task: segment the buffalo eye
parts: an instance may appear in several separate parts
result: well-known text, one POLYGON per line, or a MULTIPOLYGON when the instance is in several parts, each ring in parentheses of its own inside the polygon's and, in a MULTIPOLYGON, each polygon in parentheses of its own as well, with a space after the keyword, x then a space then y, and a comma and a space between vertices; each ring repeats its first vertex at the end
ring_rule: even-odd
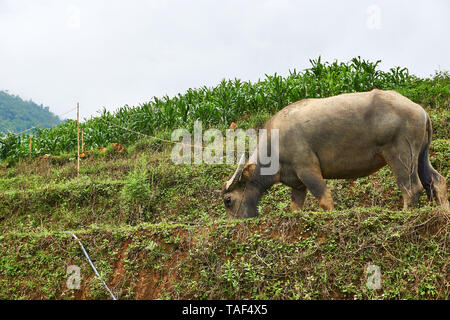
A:
POLYGON ((226 206, 230 206, 231 202, 231 198, 230 197, 226 197, 224 201, 226 206))

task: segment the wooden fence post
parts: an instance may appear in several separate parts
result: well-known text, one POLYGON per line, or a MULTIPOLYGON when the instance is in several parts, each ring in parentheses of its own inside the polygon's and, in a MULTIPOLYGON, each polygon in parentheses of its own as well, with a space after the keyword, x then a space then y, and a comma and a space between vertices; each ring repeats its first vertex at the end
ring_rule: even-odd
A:
POLYGON ((80 149, 79 132, 79 103, 77 103, 77 177, 79 176, 80 164, 80 149))
POLYGON ((81 131, 81 153, 84 153, 84 128, 82 128, 81 131))

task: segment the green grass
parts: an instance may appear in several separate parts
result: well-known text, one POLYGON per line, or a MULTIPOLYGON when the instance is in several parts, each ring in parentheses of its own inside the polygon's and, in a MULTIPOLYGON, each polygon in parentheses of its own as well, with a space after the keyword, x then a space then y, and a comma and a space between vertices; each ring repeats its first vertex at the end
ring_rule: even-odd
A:
MULTIPOLYGON (((406 212, 392 211, 377 207, 369 209, 352 209, 327 213, 306 211, 290 214, 279 211, 257 219, 242 221, 221 219, 197 226, 182 224, 144 224, 117 228, 93 225, 76 232, 88 250, 102 276, 120 299, 343 299, 448 299, 448 219, 440 211, 428 208, 406 212), (367 277, 366 270, 368 263, 381 267, 382 285, 381 290, 369 290, 366 285, 367 277)), ((78 246, 69 235, 59 232, 33 234, 9 232, 1 236, 0 249, 2 253, 0 260, 0 299, 32 298, 41 299, 70 298, 108 299, 108 294, 93 275, 78 246), (66 267, 73 264, 80 266, 82 271, 82 290, 70 290, 65 287, 66 267)))

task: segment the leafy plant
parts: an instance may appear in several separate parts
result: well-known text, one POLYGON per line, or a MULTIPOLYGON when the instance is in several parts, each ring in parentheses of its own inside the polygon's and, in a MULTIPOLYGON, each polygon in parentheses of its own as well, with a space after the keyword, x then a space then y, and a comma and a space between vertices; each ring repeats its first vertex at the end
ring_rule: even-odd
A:
POLYGON ((148 177, 149 179, 148 171, 146 166, 147 160, 145 156, 142 156, 138 161, 134 170, 129 173, 126 179, 122 190, 120 194, 122 200, 124 204, 124 210, 126 210, 128 214, 128 223, 135 223, 143 219, 149 208, 152 192, 148 177))

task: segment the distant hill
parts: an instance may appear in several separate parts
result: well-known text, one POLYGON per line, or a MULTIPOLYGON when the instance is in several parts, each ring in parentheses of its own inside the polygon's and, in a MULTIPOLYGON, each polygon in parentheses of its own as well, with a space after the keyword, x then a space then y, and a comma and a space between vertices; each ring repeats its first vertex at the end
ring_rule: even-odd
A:
MULTIPOLYGON (((55 117, 53 113, 49 111, 49 108, 37 104, 32 101, 26 101, 16 95, 12 95, 4 91, 0 91, 0 135, 11 132, 19 132, 34 126, 39 123, 49 120, 55 117)), ((56 119, 48 123, 42 125, 43 128, 48 128, 61 123, 61 119, 57 118, 56 119)))

